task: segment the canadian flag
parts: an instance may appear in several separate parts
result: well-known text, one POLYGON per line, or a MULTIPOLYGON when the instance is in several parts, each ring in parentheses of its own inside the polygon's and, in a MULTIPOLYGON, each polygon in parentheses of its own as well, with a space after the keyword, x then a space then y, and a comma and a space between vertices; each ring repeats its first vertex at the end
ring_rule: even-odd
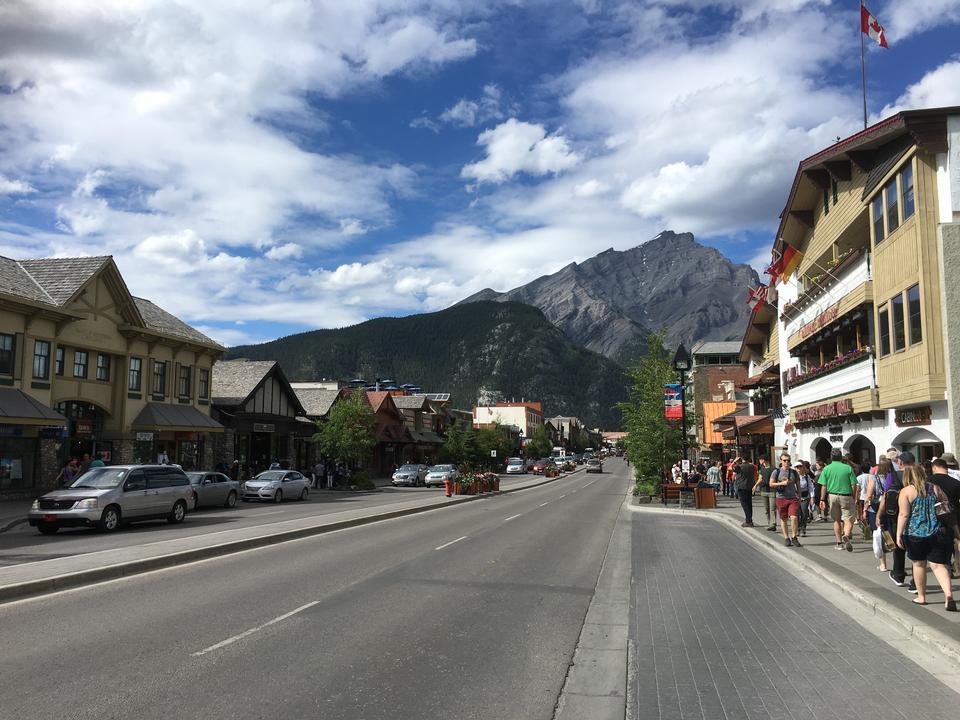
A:
POLYGON ((881 47, 886 48, 888 47, 884 29, 876 17, 871 14, 864 5, 861 4, 861 31, 877 42, 881 47))

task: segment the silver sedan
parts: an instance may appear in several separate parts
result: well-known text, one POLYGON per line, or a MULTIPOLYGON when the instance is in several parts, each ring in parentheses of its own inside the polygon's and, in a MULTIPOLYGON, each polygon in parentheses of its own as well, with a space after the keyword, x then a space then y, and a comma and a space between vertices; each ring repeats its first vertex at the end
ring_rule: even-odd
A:
POLYGON ((254 478, 245 482, 242 487, 241 497, 242 501, 258 500, 279 503, 286 499, 306 500, 308 495, 309 479, 299 472, 290 470, 269 470, 259 474, 254 478))
POLYGON ((235 506, 240 495, 240 484, 221 473, 213 472, 187 472, 193 491, 193 509, 195 510, 202 506, 222 506, 230 508, 235 506))

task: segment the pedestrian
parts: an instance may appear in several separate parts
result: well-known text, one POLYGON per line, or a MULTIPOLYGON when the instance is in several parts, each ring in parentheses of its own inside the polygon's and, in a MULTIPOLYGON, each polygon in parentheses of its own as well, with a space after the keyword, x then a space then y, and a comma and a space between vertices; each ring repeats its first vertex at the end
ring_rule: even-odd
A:
POLYGON ((89 468, 95 468, 104 467, 105 463, 103 459, 103 454, 100 452, 98 452, 95 459, 90 462, 89 468))
POLYGON ((798 528, 800 536, 806 537, 806 531, 807 525, 811 518, 811 507, 816 496, 816 486, 809 472, 809 463, 799 462, 794 466, 799 478, 800 502, 800 510, 798 518, 798 528))
POLYGON ((326 485, 327 489, 333 489, 336 477, 335 476, 336 471, 334 463, 328 463, 326 469, 326 485))
POLYGON ((960 565, 960 481, 949 474, 949 467, 943 456, 932 461, 932 473, 929 479, 930 483, 937 486, 950 501, 954 511, 954 517, 952 525, 948 524, 945 530, 953 539, 953 555, 951 565, 954 575, 958 575, 958 565, 960 565))
POLYGON ((735 497, 734 470, 733 471, 734 464, 732 458, 723 464, 723 476, 722 480, 723 484, 723 494, 728 497, 735 497))
POLYGON ((70 487, 78 475, 79 473, 79 467, 76 458, 70 457, 67 461, 56 478, 55 483, 64 487, 70 487))
POLYGON ((239 482, 240 478, 240 461, 236 459, 231 463, 229 470, 229 475, 231 480, 239 482))
POLYGON ((80 464, 79 476, 87 471, 90 467, 91 461, 91 457, 89 453, 83 453, 80 464))
POLYGON ((958 462, 954 454, 950 452, 945 452, 941 454, 940 458, 946 465, 948 474, 955 479, 960 480, 960 467, 958 467, 958 462))
MULTIPOLYGON (((885 455, 880 458, 877 466, 871 474, 868 481, 866 507, 865 513, 868 525, 875 533, 878 529, 881 533, 880 552, 878 559, 878 570, 882 572, 888 572, 886 561, 886 544, 884 537, 884 531, 892 538, 896 531, 896 517, 899 511, 896 496, 892 494, 889 505, 892 512, 888 513, 885 498, 888 491, 898 493, 900 485, 894 472, 893 463, 885 455)), ((901 584, 903 579, 903 574, 901 574, 901 584)))
POLYGON ((720 492, 723 474, 722 463, 720 460, 716 460, 706 471, 706 478, 708 483, 718 492, 720 492))
POLYGON ((165 447, 161 446, 158 453, 157 458, 157 465, 166 465, 170 464, 169 456, 167 454, 165 447))
POLYGON ((836 542, 836 549, 852 552, 852 532, 855 513, 855 504, 854 497, 858 490, 856 476, 850 466, 843 461, 843 453, 838 447, 831 450, 831 463, 823 468, 817 481, 821 489, 820 498, 820 505, 825 514, 828 501, 836 542))
POLYGON ((905 550, 913 565, 913 575, 917 590, 917 596, 912 602, 922 605, 926 605, 926 571, 929 564, 944 594, 946 611, 954 612, 958 609, 952 593, 950 573, 948 566, 953 548, 952 533, 947 533, 936 513, 936 504, 947 498, 938 486, 927 482, 923 470, 914 463, 905 467, 903 473, 903 489, 899 494, 899 511, 897 529, 897 545, 905 550))
POLYGON ((736 480, 736 487, 744 514, 744 521, 741 527, 754 527, 753 518, 753 489, 756 483, 757 471, 755 465, 739 456, 733 461, 736 480))
POLYGON ((867 500, 868 488, 871 477, 872 463, 862 463, 857 469, 858 473, 857 478, 859 493, 857 499, 857 517, 864 527, 865 539, 868 526, 866 514, 867 514, 867 500))
POLYGON ((800 488, 800 476, 790 465, 790 454, 784 453, 780 455, 780 467, 772 470, 768 480, 768 485, 775 493, 776 509, 780 518, 784 540, 786 546, 801 547, 798 537, 798 519, 800 508, 799 496, 800 488))
POLYGON ((671 471, 672 482, 679 485, 682 481, 682 473, 679 462, 677 462, 672 466, 671 471))
POLYGON ((766 518, 766 527, 768 531, 776 531, 777 527, 777 518, 776 495, 775 491, 770 487, 769 482, 773 469, 766 458, 760 458, 759 463, 758 478, 753 490, 754 495, 759 494, 761 498, 761 504, 764 510, 766 518))

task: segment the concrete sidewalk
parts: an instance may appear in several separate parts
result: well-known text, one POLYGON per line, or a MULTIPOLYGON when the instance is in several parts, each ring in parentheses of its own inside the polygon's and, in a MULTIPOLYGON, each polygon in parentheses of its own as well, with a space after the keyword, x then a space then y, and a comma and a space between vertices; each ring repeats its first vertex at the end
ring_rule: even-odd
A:
MULTIPOLYGON (((739 501, 719 496, 716 510, 700 510, 678 507, 673 502, 666 508, 656 500, 650 505, 631 504, 630 509, 636 512, 662 512, 715 519, 794 567, 813 574, 856 600, 863 607, 864 617, 876 615, 899 626, 912 636, 937 647, 944 654, 960 664, 960 613, 945 613, 943 595, 931 572, 927 574, 927 606, 919 606, 912 602, 916 596, 893 584, 888 575, 877 570, 877 560, 873 554, 871 541, 865 541, 855 527, 852 553, 835 549, 832 523, 813 522, 807 526, 807 537, 801 537, 802 548, 785 547, 781 532, 767 531, 764 523, 765 515, 758 501, 754 503, 754 528, 740 528, 743 516, 739 501)), ((960 600, 960 580, 953 580, 954 595, 960 600)), ((911 564, 908 558, 906 565, 909 584, 911 564)), ((892 556, 887 554, 888 567, 892 567, 892 556)))
POLYGON ((574 472, 553 478, 536 477, 504 487, 497 493, 465 496, 423 495, 404 502, 382 507, 352 509, 318 516, 311 516, 149 543, 21 564, 0 568, 0 602, 43 594, 168 567, 333 531, 428 511, 462 503, 476 501, 535 487, 566 478, 574 472))

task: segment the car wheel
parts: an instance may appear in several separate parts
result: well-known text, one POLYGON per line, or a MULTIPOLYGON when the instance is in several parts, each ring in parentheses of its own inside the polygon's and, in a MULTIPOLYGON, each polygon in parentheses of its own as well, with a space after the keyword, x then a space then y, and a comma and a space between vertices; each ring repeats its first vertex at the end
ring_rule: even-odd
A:
POLYGON ((282 491, 281 490, 277 490, 274 496, 273 501, 276 503, 281 503, 283 499, 282 491))
POLYGON ((185 518, 187 511, 186 503, 179 499, 174 505, 167 519, 170 524, 180 524, 185 518))
POLYGON ((225 503, 225 507, 232 508, 236 506, 237 500, 237 495, 234 491, 230 491, 228 495, 225 503))
POLYGON ((199 508, 199 498, 197 493, 193 493, 193 506, 192 510, 196 512, 199 508))
POLYGON ((120 525, 120 510, 115 506, 109 506, 103 510, 101 518, 97 524, 98 529, 103 532, 114 532, 120 525))
POLYGON ((46 535, 52 535, 56 533, 59 528, 55 523, 38 523, 37 528, 40 533, 46 535))
POLYGON ((308 496, 308 492, 307 488, 304 488, 301 493, 299 497, 300 502, 301 501, 305 501, 306 500, 308 496))

